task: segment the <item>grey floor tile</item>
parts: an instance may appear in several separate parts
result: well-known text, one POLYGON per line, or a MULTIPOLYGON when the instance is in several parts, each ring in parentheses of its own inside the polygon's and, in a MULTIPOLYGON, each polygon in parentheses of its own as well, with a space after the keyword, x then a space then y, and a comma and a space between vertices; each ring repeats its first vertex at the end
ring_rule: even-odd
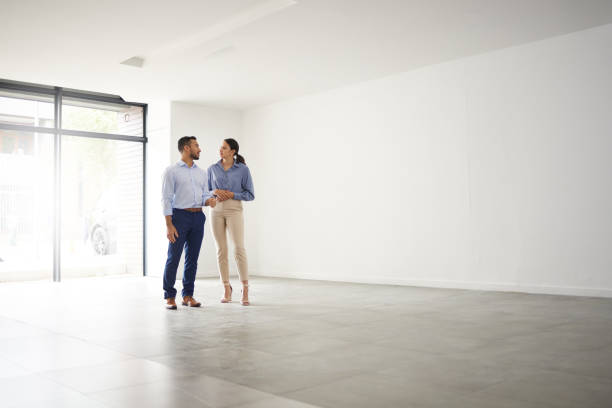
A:
MULTIPOLYGON (((421 354, 413 357, 400 366, 396 366, 378 371, 382 378, 395 378, 402 379, 407 382, 425 383, 463 392, 472 392, 479 391, 510 378, 519 369, 511 370, 507 367, 502 367, 483 361, 464 359, 459 359, 443 355, 432 354, 428 355, 421 354)), ((527 374, 538 370, 534 368, 521 370, 520 374, 527 374)))
POLYGON ((262 400, 269 399, 275 395, 260 391, 222 379, 206 375, 201 375, 182 378, 177 384, 177 387, 185 391, 203 401, 207 404, 213 407, 223 408, 243 404, 255 402, 262 400))
POLYGON ((553 370, 557 370, 577 375, 582 375, 587 376, 598 377, 612 381, 612 346, 608 346, 603 348, 592 350, 567 353, 557 359, 547 362, 546 367, 553 370))
POLYGON ((162 364, 142 359, 134 359, 100 365, 82 367, 53 371, 48 371, 43 374, 45 377, 83 393, 88 393, 152 382, 178 377, 178 371, 170 368, 162 364))
POLYGON ((356 376, 296 391, 282 394, 289 398, 324 407, 389 407, 421 407, 425 406, 440 407, 451 407, 454 401, 458 398, 469 394, 425 382, 415 381, 406 381, 402 378, 394 378, 370 373, 356 376))
POLYGON ((102 403, 84 395, 74 394, 70 394, 60 397, 42 401, 31 401, 14 405, 4 406, 7 408, 108 408, 108 405, 102 404, 102 403))
POLYGON ((581 376, 555 371, 542 371, 528 376, 519 376, 491 386, 481 391, 476 395, 520 400, 532 403, 538 403, 544 406, 557 407, 609 407, 612 400, 612 382, 593 377, 581 376))
POLYGON ((43 336, 0 340, 0 356, 21 366, 28 370, 35 372, 105 363, 108 362, 125 360, 129 356, 87 342, 60 335, 47 335, 43 336))
POLYGON ((29 375, 19 377, 0 379, 0 394, 1 402, 3 407, 20 407, 29 404, 46 406, 46 403, 52 401, 65 401, 77 399, 81 396, 81 394, 69 388, 37 375, 29 375))
POLYGON ((0 356, 0 379, 18 377, 27 375, 32 374, 32 372, 24 368, 19 365, 8 360, 0 356))
POLYGON ((306 334, 285 336, 280 338, 266 339, 254 342, 245 343, 245 346, 255 350, 261 351, 278 356, 287 356, 312 353, 322 353, 328 350, 332 350, 346 348, 352 345, 350 341, 328 338, 321 336, 314 336, 306 334))
POLYGON ((267 399, 248 403, 242 404, 232 407, 233 408, 321 408, 316 406, 298 401, 276 396, 267 399))
POLYGON ((176 383, 168 382, 164 381, 110 390, 98 393, 88 394, 88 396, 99 402, 111 407, 122 408, 142 407, 153 408, 184 407, 197 408, 211 408, 214 407, 178 388, 176 383))
POLYGON ((25 323, 6 318, 0 317, 0 340, 7 339, 11 339, 29 337, 38 337, 48 335, 52 333, 45 329, 41 328, 25 323))
POLYGON ((223 347, 216 347, 189 351, 178 354, 152 357, 149 359, 174 368, 180 371, 184 370, 196 374, 207 374, 214 375, 219 371, 228 369, 245 370, 250 370, 276 362, 278 357, 274 355, 267 353, 242 347, 230 346, 223 347))
POLYGON ((250 370, 234 369, 224 370, 218 373, 218 377, 262 391, 277 394, 305 388, 347 377, 360 371, 352 367, 340 366, 325 358, 314 356, 296 356, 277 360, 276 362, 250 370))
POLYGON ((170 335, 163 335, 152 337, 143 337, 104 342, 103 346, 111 350, 127 355, 131 357, 144 358, 163 355, 179 354, 190 350, 203 348, 210 345, 205 339, 195 336, 183 336, 172 334, 170 335))
POLYGON ((552 407, 541 402, 528 401, 517 399, 502 398, 498 396, 492 396, 477 394, 471 394, 473 395, 459 396, 452 403, 452 408, 532 408, 552 408, 552 407))

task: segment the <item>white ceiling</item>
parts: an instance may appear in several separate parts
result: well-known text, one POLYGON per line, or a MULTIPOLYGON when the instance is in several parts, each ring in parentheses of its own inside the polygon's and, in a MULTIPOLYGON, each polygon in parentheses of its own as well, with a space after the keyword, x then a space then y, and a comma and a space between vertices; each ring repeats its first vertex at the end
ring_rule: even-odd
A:
POLYGON ((240 109, 405 71, 419 67, 580 30, 612 22, 612 0, 265 0, 95 0, 0 0, 0 78, 116 94, 141 102, 162 99, 202 103, 240 109), (144 66, 140 68, 119 64, 132 57, 144 58, 144 66))

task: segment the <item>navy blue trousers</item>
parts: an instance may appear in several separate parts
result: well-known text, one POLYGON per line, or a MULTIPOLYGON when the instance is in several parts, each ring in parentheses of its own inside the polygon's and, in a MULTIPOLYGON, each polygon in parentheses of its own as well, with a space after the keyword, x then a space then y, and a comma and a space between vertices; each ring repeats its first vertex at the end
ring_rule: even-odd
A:
POLYGON ((204 226, 206 218, 203 212, 190 212, 185 210, 173 209, 172 221, 178 233, 178 237, 174 243, 170 242, 168 248, 167 260, 165 266, 163 280, 164 298, 175 298, 178 291, 174 288, 176 276, 178 265, 184 248, 185 255, 182 296, 193 296, 197 267, 197 263, 204 234, 204 226))

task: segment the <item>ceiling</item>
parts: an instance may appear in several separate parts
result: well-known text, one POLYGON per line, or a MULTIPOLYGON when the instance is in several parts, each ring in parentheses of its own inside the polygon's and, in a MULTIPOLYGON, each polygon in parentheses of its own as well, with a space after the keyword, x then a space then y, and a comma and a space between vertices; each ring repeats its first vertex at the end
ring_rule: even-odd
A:
POLYGON ((52 1, 0 0, 3 20, 0 26, 0 78, 116 94, 133 101, 144 102, 160 99, 200 103, 242 109, 409 70, 428 65, 572 32, 612 22, 612 0, 604 0, 247 0, 120 0, 58 0, 52 1), (134 57, 141 68, 120 63, 134 57))

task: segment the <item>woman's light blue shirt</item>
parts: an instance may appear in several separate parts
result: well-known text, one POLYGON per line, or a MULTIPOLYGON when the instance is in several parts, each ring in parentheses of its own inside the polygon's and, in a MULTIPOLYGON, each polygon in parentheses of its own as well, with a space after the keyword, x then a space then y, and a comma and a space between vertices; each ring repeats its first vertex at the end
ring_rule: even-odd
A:
POLYGON ((254 200, 254 188, 252 178, 248 167, 244 164, 235 161, 232 167, 225 171, 221 160, 210 166, 207 171, 208 177, 208 189, 211 193, 216 189, 227 190, 234 193, 234 199, 238 200, 249 201, 254 200))

